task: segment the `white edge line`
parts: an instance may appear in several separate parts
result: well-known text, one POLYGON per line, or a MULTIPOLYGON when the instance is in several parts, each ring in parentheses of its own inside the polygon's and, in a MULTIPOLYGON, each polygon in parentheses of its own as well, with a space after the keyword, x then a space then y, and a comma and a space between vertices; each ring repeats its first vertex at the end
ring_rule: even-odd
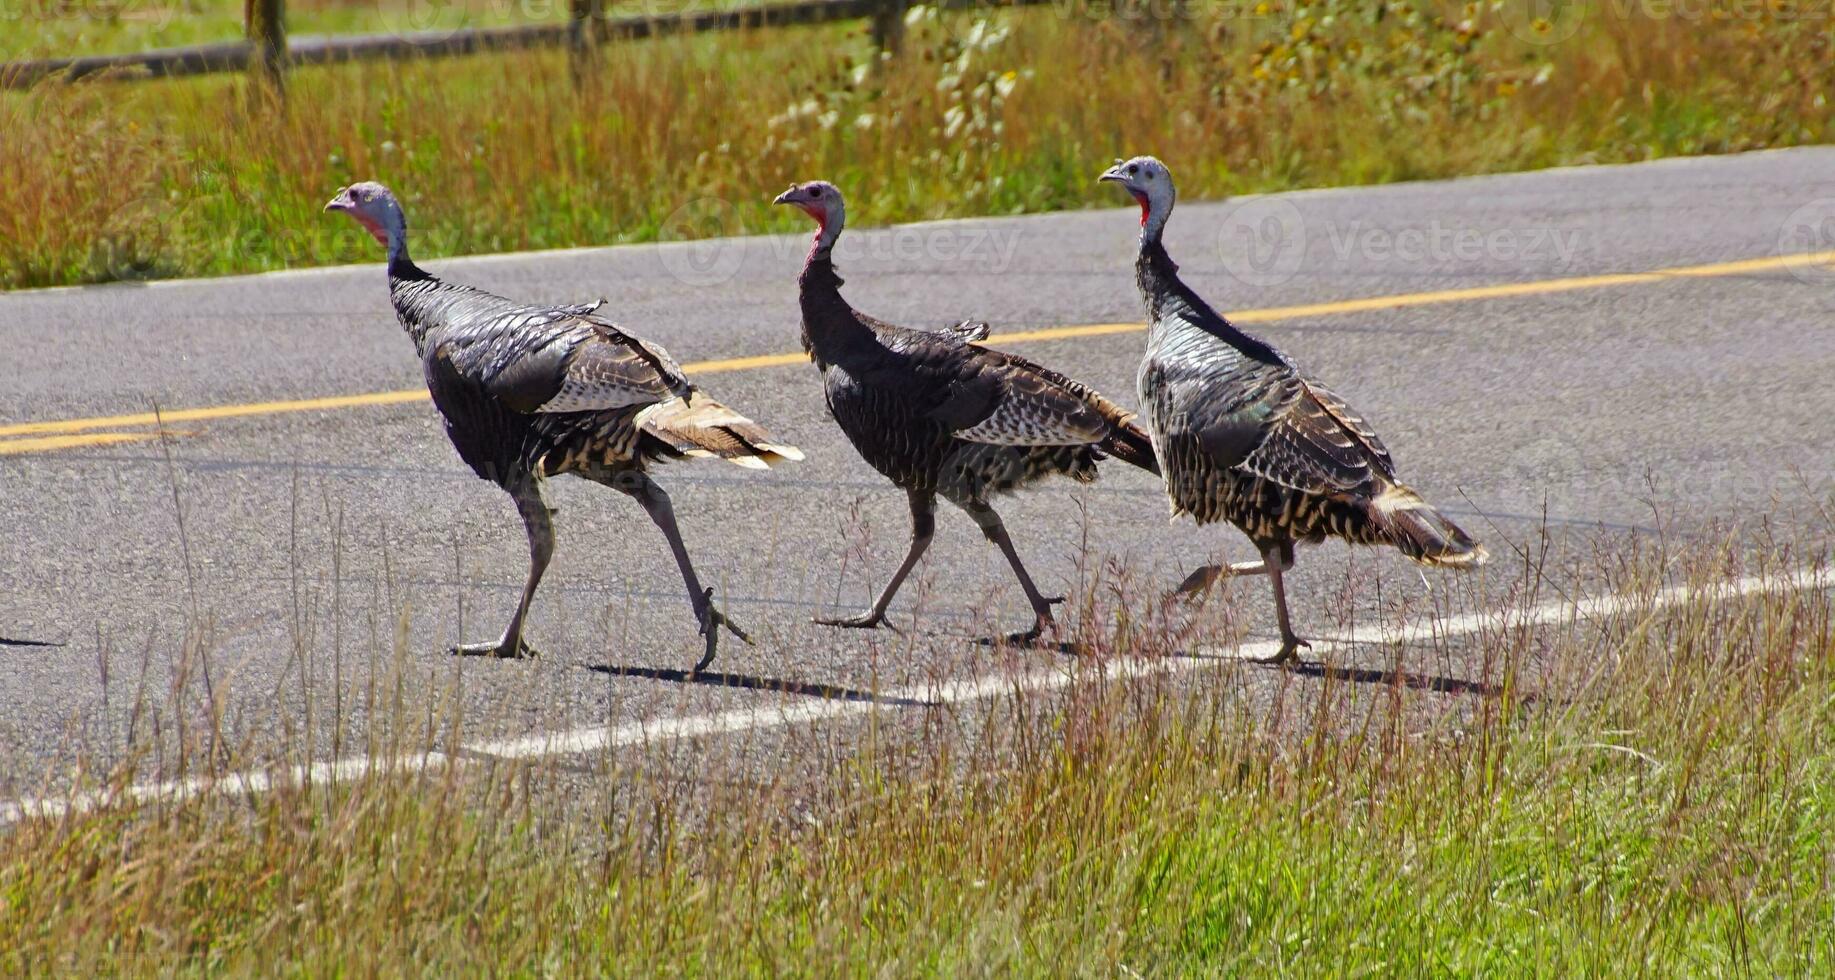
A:
MULTIPOLYGON (((1075 663, 1014 673, 896 688, 862 700, 814 700, 563 731, 464 744, 457 755, 517 761, 846 718, 871 713, 887 700, 910 700, 935 705, 974 703, 1004 693, 1038 694, 1063 688, 1089 673, 1075 663)), ((0 824, 13 824, 26 817, 61 818, 116 804, 174 803, 208 795, 259 794, 277 787, 321 786, 379 774, 416 774, 455 762, 447 753, 429 752, 390 757, 361 756, 292 767, 135 785, 119 791, 89 791, 68 796, 0 802, 0 824)), ((1504 609, 1421 620, 1399 627, 1382 624, 1353 628, 1348 637, 1320 647, 1405 642, 1470 634, 1489 626, 1526 626, 1670 607, 1698 597, 1729 600, 1758 594, 1831 589, 1823 568, 1802 568, 1784 573, 1748 576, 1702 588, 1691 585, 1665 587, 1646 597, 1620 593, 1573 602, 1556 600, 1520 612, 1504 609)), ((1273 640, 1235 646, 1225 654, 1091 662, 1107 679, 1133 679, 1184 672, 1225 662, 1269 656, 1279 648, 1273 640)))

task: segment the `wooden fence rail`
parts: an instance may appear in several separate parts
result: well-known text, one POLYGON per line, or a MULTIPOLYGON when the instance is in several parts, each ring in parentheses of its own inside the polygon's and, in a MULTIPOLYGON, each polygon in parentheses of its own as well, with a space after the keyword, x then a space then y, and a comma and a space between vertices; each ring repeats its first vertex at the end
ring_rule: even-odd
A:
MULTIPOLYGON (((250 40, 114 55, 18 61, 0 64, 0 90, 26 88, 50 80, 73 81, 84 79, 126 81, 247 70, 278 88, 287 67, 375 60, 464 56, 475 53, 566 46, 583 58, 593 44, 670 34, 758 28, 872 18, 875 41, 888 49, 896 47, 904 12, 912 0, 805 0, 725 10, 692 11, 673 15, 594 16, 600 4, 575 2, 569 22, 380 35, 287 37, 281 24, 279 0, 246 0, 250 40)), ((1054 2, 1048 0, 942 0, 932 5, 947 8, 1021 6, 1054 2)))

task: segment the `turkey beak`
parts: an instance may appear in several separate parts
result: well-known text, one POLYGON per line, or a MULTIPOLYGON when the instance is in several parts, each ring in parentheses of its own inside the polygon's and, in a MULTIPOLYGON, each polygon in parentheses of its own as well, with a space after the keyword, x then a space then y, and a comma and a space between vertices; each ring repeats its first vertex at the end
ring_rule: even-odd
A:
POLYGON ((793 203, 790 199, 791 194, 797 189, 793 187, 779 195, 771 202, 775 205, 779 205, 793 203))
POLYGON ((347 194, 345 190, 340 190, 322 209, 326 212, 346 211, 350 209, 350 203, 347 199, 347 194))
POLYGON ((1098 182, 1125 182, 1126 179, 1119 165, 1106 170, 1098 179, 1098 182))

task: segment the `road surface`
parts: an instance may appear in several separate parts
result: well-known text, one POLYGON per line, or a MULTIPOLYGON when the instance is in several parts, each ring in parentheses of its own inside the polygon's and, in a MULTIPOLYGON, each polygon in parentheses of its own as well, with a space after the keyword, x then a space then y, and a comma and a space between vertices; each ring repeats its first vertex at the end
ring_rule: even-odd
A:
MULTIPOLYGON (((1027 624, 1026 607, 1003 562, 965 517, 946 509, 930 557, 893 608, 902 633, 839 631, 809 625, 810 615, 865 606, 903 552, 904 497, 858 459, 826 416, 816 372, 799 355, 795 283, 806 235, 425 261, 435 273, 533 302, 607 298, 613 319, 667 347, 705 388, 807 451, 808 460, 761 475, 707 460, 661 467, 701 574, 758 645, 725 644, 711 678, 683 679, 699 645, 663 539, 628 499, 579 480, 553 481, 559 545, 527 630, 544 657, 528 663, 454 659, 441 651, 500 631, 527 567, 523 533, 505 494, 473 477, 451 450, 421 389, 418 361, 390 312, 381 265, 0 294, 0 490, 8 520, 0 557, 0 637, 62 644, 0 648, 0 799, 55 790, 120 758, 124 744, 213 731, 244 756, 350 757, 398 702, 436 728, 458 718, 491 754, 567 752, 658 731, 709 737, 775 711, 807 719, 906 712, 1061 668, 1061 653, 988 649, 975 639, 1027 624)), ((1166 236, 1190 283, 1365 411, 1391 446, 1403 477, 1489 545, 1496 560, 1480 578, 1422 577, 1396 555, 1331 544, 1303 552, 1290 588, 1300 632, 1317 636, 1486 607, 1522 576, 1523 550, 1547 549, 1557 570, 1624 541, 1730 538, 1740 548, 1767 517, 1775 537, 1815 553, 1830 530, 1817 511, 1835 488, 1835 149, 1809 149, 1181 204, 1166 236)), ((836 257, 856 307, 912 326, 989 319, 994 339, 1132 405, 1142 314, 1133 284, 1134 213, 1116 209, 849 231, 836 257)), ((1042 588, 1101 600, 1091 619, 1067 606, 1071 629, 1102 631, 1116 574, 1132 607, 1202 562, 1251 557, 1235 531, 1172 522, 1153 478, 1112 463, 1097 486, 1048 485, 999 506, 1042 588)), ((1206 608, 1202 642, 1223 650, 1273 635, 1265 583, 1248 579, 1206 608)), ((1330 655, 1349 667, 1388 667, 1390 652, 1348 645, 1330 655)), ((1473 681, 1478 668, 1443 654, 1419 675, 1473 681)))

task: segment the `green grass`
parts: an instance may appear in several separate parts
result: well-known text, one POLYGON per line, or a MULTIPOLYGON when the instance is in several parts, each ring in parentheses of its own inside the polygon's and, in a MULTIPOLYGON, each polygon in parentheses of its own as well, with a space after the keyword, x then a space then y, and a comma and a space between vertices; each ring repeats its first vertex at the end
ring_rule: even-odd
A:
POLYGON ((404 195, 421 257, 802 228, 767 202, 790 179, 832 178, 849 194, 851 218, 867 223, 1116 204, 1092 178, 1115 155, 1153 151, 1173 165, 1186 199, 1308 186, 1364 183, 1782 146, 1828 140, 1835 68, 1824 23, 1770 14, 1721 21, 1655 17, 1609 4, 1560 44, 1528 43, 1494 4, 1322 0, 1298 6, 1273 2, 1264 16, 1199 4, 1190 23, 1166 25, 1056 9, 914 16, 902 58, 880 65, 859 23, 662 39, 608 47, 600 68, 576 91, 562 53, 541 52, 423 63, 297 70, 285 110, 257 98, 237 75, 130 85, 48 85, 0 100, 0 287, 231 273, 376 258, 371 241, 318 209, 340 184, 373 177, 404 195))
MULTIPOLYGON (((12 6, 1 9, 17 27, 0 34, 0 60, 135 53, 158 48, 241 40, 244 36, 244 8, 241 0, 100 0, 91 3, 62 0, 9 0, 12 6)), ((376 34, 559 22, 568 19, 568 0, 465 0, 436 4, 412 0, 296 0, 286 4, 288 33, 293 36, 376 34)), ((709 0, 608 0, 603 6, 608 15, 667 13, 682 9, 711 9, 709 0)))
MULTIPOLYGON (((803 732, 771 759, 820 759, 815 777, 794 778, 723 741, 587 761, 588 776, 554 765, 472 764, 418 776, 25 823, 0 840, 0 968, 9 973, 345 973, 960 975, 1827 975, 1835 966, 1835 630, 1827 592, 1797 592, 1651 608, 1541 630, 1489 627, 1473 641, 1496 696, 1442 697, 1398 686, 1290 681, 1268 702, 1240 697, 1239 667, 1221 666, 1190 681, 1103 682, 1091 664, 1112 656, 1152 655, 1177 641, 1154 616, 1094 629, 1097 652, 1061 697, 1003 699, 984 716, 940 712, 934 738, 883 723, 837 737, 803 732)), ((1571 571, 1619 593, 1799 564, 1786 553, 1750 565, 1707 546, 1660 554, 1604 544, 1598 566, 1571 571)), ((1085 609, 1086 622, 1114 623, 1119 601, 1085 609)), ((1420 648, 1398 653, 1418 671, 1438 655, 1420 648)), ((1554 597, 1551 584, 1530 582, 1524 605, 1554 597)), ((396 710, 407 720, 426 712, 409 692, 396 710)))

